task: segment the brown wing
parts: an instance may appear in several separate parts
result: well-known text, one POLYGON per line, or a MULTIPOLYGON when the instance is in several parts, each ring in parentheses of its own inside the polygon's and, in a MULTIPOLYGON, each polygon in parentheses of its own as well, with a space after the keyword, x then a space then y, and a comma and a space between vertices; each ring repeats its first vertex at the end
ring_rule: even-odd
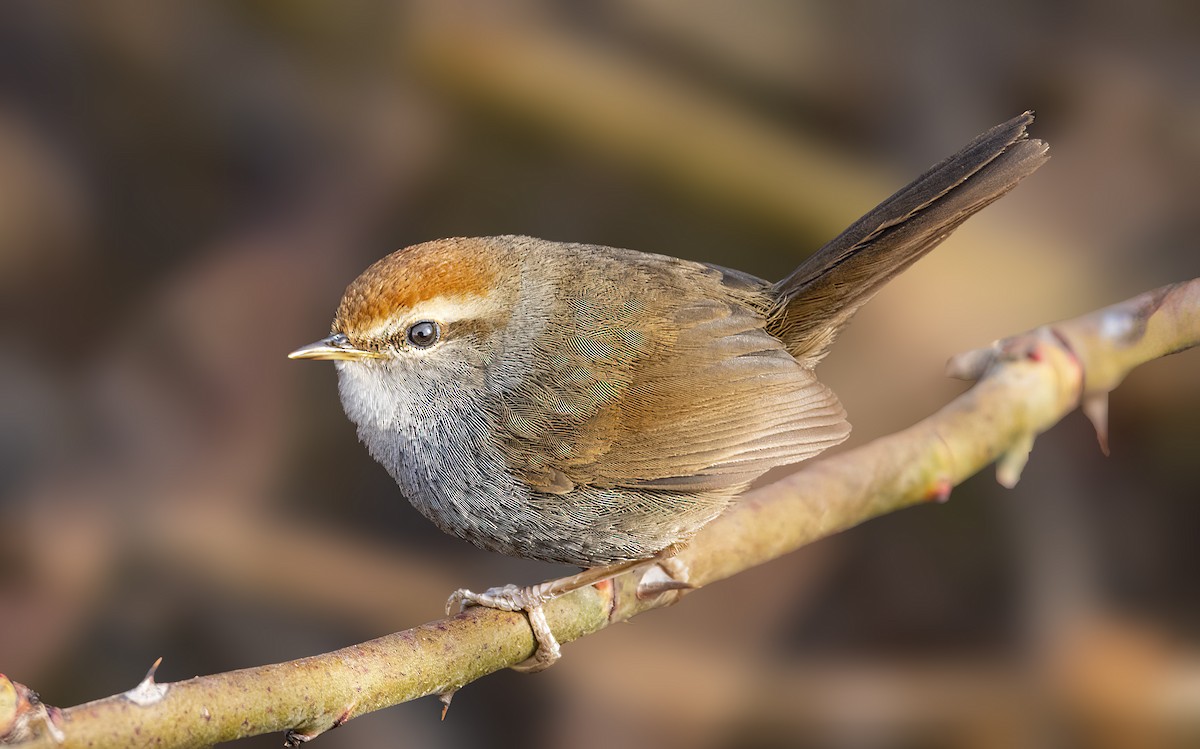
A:
POLYGON ((584 285, 564 278, 560 289, 570 313, 549 321, 530 344, 531 370, 544 373, 498 395, 499 425, 513 470, 541 492, 567 494, 577 486, 645 488, 690 494, 730 495, 773 466, 799 461, 843 440, 850 430, 836 397, 785 351, 782 342, 763 331, 766 283, 726 275, 718 269, 659 256, 638 255, 636 264, 620 258, 622 250, 573 246, 596 271, 584 285))

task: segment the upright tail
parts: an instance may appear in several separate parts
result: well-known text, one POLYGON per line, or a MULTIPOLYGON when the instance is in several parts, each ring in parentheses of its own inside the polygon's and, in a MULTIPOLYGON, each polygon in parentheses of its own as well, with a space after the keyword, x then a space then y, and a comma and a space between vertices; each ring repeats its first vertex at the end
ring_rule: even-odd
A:
POLYGON ((1032 173, 1049 158, 1046 142, 1027 139, 1025 129, 1033 120, 1033 113, 1027 112, 984 133, 949 158, 936 165, 873 209, 820 249, 773 288, 781 301, 767 328, 787 344, 790 352, 800 361, 812 364, 822 357, 842 326, 886 283, 940 243, 965 220, 1009 191, 1023 178, 1032 173))

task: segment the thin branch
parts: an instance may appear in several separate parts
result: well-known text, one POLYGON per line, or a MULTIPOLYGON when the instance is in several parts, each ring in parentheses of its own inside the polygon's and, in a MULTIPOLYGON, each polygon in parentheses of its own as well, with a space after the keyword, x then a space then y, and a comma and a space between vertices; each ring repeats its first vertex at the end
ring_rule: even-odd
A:
MULTIPOLYGON (((884 513, 921 502, 946 500, 952 487, 997 459, 999 479, 1008 486, 1016 481, 1035 438, 1080 404, 1104 399, 1137 364, 1200 344, 1200 283, 1199 279, 1163 288, 1067 322, 1046 326, 951 360, 950 374, 979 380, 977 385, 930 417, 905 430, 851 451, 810 463, 792 476, 744 495, 730 511, 704 529, 676 558, 690 569, 690 582, 697 589, 884 513)), ((152 672, 130 692, 53 713, 27 746, 200 746, 268 732, 287 731, 294 742, 305 741, 356 716, 416 698, 455 690, 486 674, 515 664, 532 655, 535 643, 524 615, 474 607, 459 615, 323 655, 167 684, 155 684, 152 672)), ((565 643, 647 610, 675 603, 686 591, 674 590, 648 596, 657 567, 636 570, 552 601, 545 609, 556 638, 565 643)))

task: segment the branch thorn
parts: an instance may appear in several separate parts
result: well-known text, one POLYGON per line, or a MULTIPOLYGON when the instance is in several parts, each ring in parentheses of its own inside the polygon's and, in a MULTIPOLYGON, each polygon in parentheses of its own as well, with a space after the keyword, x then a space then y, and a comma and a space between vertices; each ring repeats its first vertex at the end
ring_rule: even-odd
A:
POLYGON ((454 696, 458 690, 456 689, 452 689, 438 694, 438 699, 443 705, 440 718, 443 722, 445 719, 454 696))
POLYGON ((1019 437, 1009 450, 1002 455, 997 462, 997 481, 1006 488, 1010 489, 1016 486, 1023 470, 1027 463, 1034 443, 1034 437, 1032 433, 1019 437))
POLYGON ((1082 399, 1081 410, 1092 424, 1096 432, 1100 448, 1105 456, 1109 456, 1108 429, 1109 398, 1108 393, 1103 392, 1084 395, 1082 399))
POLYGON ((141 682, 131 690, 127 691, 124 695, 128 700, 139 706, 144 707, 154 704, 162 700, 169 690, 169 684, 160 684, 156 682, 154 677, 157 669, 163 660, 160 656, 152 665, 141 682))

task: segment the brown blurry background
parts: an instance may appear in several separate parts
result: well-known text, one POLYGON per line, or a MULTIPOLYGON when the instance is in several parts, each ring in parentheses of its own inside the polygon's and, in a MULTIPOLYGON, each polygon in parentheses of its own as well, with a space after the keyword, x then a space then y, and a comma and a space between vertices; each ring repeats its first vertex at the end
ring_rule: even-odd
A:
MULTIPOLYGON (((160 679, 170 680, 319 653, 436 618, 451 589, 540 580, 563 570, 497 557, 440 534, 410 508, 341 415, 332 367, 287 361, 285 353, 324 334, 343 287, 368 263, 398 247, 442 236, 511 233, 624 246, 711 261, 777 279, 861 212, 987 127, 1031 107, 1055 158, 866 307, 819 370, 848 406, 858 443, 912 424, 963 389, 941 375, 950 354, 1200 273, 1200 9, 1188 0, 807 3, 626 0, 565 3, 413 2, 12 2, 0 9, 0 670, 65 706, 129 689, 161 655, 160 679)), ((1191 351, 1139 369, 1112 398, 1112 458, 1101 457, 1089 426, 1077 413, 1040 440, 1017 490, 998 489, 989 471, 955 490, 951 501, 882 518, 565 649, 564 661, 543 675, 496 674, 462 690, 444 724, 432 698, 381 711, 319 738, 320 746, 733 747, 939 748, 1200 746, 1200 355, 1191 351)), ((279 746, 278 734, 240 745, 279 746)))

